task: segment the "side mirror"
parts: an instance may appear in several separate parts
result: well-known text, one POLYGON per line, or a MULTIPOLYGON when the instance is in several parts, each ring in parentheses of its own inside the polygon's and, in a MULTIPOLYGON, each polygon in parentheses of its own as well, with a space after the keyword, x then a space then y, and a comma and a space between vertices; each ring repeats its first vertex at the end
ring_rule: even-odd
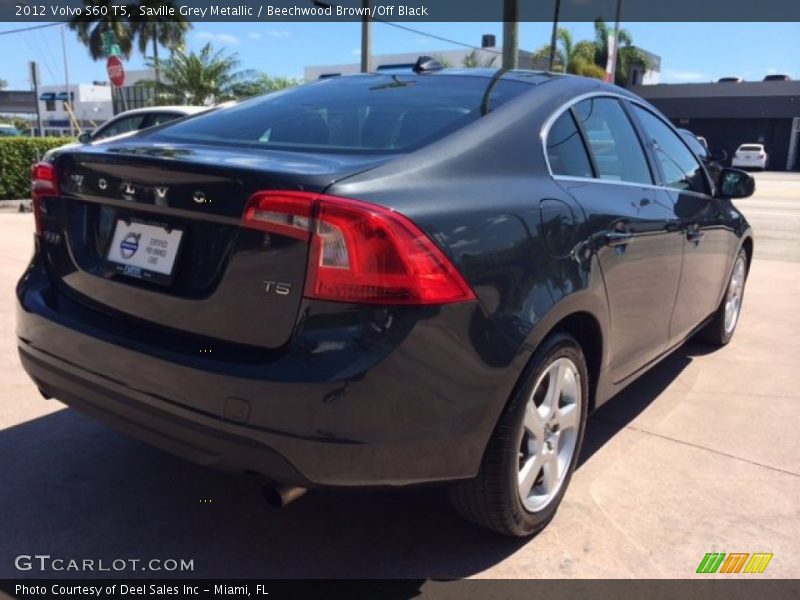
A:
POLYGON ((92 137, 91 139, 91 134, 87 132, 82 132, 84 133, 79 134, 78 139, 79 142, 83 144, 87 144, 91 143, 92 137))
POLYGON ((750 197, 755 192, 755 179, 748 173, 738 169, 726 168, 721 171, 718 179, 717 188, 717 196, 723 198, 729 198, 733 199, 750 197))

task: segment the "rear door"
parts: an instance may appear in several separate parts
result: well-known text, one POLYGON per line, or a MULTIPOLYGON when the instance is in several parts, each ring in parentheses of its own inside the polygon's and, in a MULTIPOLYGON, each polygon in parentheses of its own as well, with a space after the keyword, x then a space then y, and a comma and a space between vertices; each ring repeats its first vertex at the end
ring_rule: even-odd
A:
POLYGON ((717 308, 727 276, 734 236, 724 217, 725 207, 721 201, 712 196, 712 188, 706 172, 679 135, 663 120, 645 107, 634 104, 632 110, 640 124, 656 161, 665 192, 674 205, 683 237, 684 253, 680 283, 670 327, 670 338, 674 341, 681 339, 717 308))
POLYGON ((607 294, 611 327, 610 351, 612 375, 615 381, 620 381, 646 364, 664 350, 669 338, 669 323, 680 275, 683 239, 678 228, 672 202, 656 186, 644 151, 626 111, 618 99, 611 97, 593 97, 576 104, 552 125, 548 138, 548 157, 555 179, 578 200, 586 213, 587 233, 601 267, 607 294), (557 157, 570 140, 580 140, 589 151, 589 166, 566 168, 557 157))

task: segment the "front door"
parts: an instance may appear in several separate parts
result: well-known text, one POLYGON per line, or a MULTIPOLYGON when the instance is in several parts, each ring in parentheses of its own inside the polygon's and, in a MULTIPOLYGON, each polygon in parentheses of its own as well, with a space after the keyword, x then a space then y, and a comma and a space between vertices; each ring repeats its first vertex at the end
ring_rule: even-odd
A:
POLYGON ((673 342, 680 341, 705 319, 713 313, 719 304, 730 266, 731 246, 735 239, 723 216, 724 202, 713 197, 709 180, 704 169, 680 137, 662 119, 646 108, 635 105, 633 110, 652 149, 660 170, 665 192, 674 205, 684 240, 684 253, 681 277, 670 328, 670 337, 673 342))

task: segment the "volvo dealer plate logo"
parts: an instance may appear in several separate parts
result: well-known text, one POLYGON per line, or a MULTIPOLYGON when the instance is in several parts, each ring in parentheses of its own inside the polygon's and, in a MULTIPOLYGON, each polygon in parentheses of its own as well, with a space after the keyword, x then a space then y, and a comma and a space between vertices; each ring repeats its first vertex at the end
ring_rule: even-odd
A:
POLYGON ((162 201, 166 199, 168 191, 168 186, 155 186, 155 195, 157 200, 162 201))
POLYGON ((98 188, 101 190, 106 190, 108 186, 106 179, 102 178, 101 177, 98 181, 98 188))
POLYGON ((129 259, 137 252, 139 245, 139 240, 141 236, 141 233, 137 233, 129 232, 120 243, 120 255, 125 259, 129 259))
POLYGON ((135 193, 135 188, 132 183, 124 182, 122 185, 123 193, 123 197, 128 196, 133 197, 135 193))
POLYGON ((84 180, 84 175, 78 174, 72 174, 72 176, 71 177, 78 191, 81 191, 82 189, 83 184, 84 180))
POLYGON ((194 192, 193 198, 194 202, 199 204, 201 203, 205 203, 206 201, 206 196, 204 192, 199 190, 194 192))

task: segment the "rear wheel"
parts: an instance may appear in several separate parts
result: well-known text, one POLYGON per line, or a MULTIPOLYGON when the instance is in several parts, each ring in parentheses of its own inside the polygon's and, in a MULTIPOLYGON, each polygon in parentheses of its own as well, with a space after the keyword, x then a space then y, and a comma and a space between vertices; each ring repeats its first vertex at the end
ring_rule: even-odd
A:
POLYGON ((558 333, 547 338, 533 356, 522 382, 506 407, 485 452, 478 476, 474 479, 455 485, 450 492, 451 501, 455 509, 468 520, 503 534, 521 537, 538 533, 552 519, 564 495, 577 461, 584 430, 588 399, 588 375, 584 356, 576 340, 569 335, 558 333))
POLYGON ((739 320, 747 274, 747 255, 743 248, 735 260, 727 289, 721 303, 713 317, 706 327, 702 329, 698 337, 703 341, 713 345, 723 346, 729 343, 732 338, 739 320))

